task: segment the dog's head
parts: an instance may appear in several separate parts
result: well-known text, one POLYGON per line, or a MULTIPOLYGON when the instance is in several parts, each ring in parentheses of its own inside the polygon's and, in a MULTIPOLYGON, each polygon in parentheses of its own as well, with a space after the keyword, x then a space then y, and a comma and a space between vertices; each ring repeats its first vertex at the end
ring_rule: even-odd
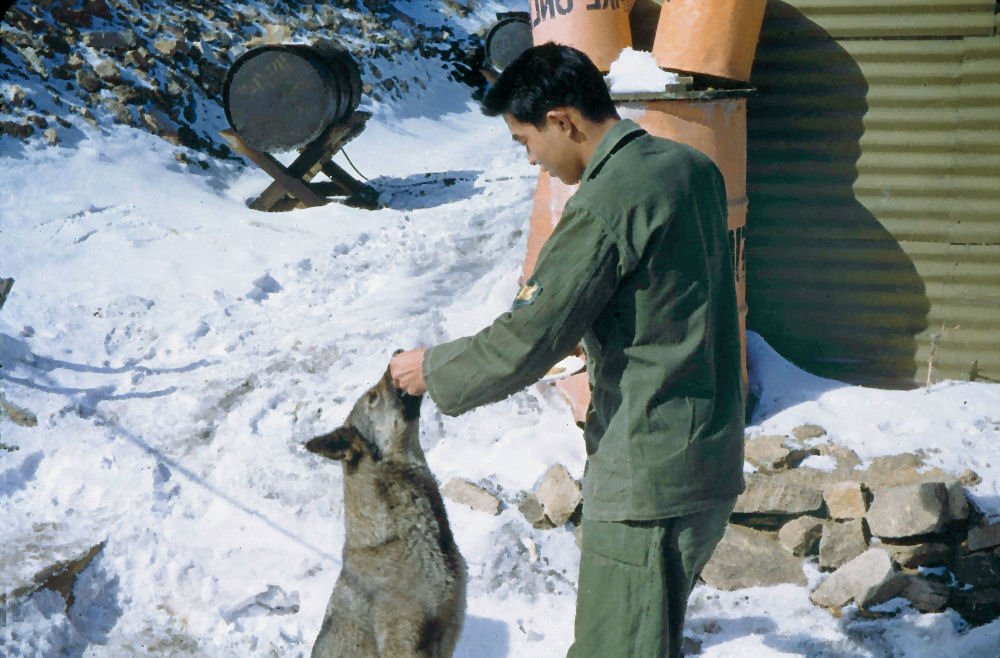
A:
POLYGON ((342 461, 346 464, 355 465, 366 458, 376 461, 389 457, 405 458, 416 453, 422 455, 417 437, 422 396, 411 396, 393 385, 388 368, 378 383, 363 394, 352 409, 344 425, 331 433, 317 437, 306 443, 307 450, 331 459, 342 461))

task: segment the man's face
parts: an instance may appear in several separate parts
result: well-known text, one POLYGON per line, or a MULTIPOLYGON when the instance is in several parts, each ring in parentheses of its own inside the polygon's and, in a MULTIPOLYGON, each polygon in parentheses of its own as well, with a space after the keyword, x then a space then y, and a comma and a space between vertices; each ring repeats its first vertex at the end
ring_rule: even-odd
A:
POLYGON ((522 123, 509 114, 502 114, 515 141, 525 146, 530 164, 539 164, 543 169, 567 184, 572 185, 579 182, 584 169, 576 156, 576 146, 565 126, 557 119, 548 116, 540 129, 529 123, 522 123))

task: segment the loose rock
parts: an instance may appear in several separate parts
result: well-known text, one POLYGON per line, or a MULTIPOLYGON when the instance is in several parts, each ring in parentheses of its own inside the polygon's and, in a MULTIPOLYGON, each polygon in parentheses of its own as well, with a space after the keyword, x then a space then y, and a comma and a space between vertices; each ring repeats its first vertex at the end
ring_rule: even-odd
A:
POLYGON ((67 69, 75 71, 81 69, 85 63, 85 60, 77 53, 72 53, 66 58, 65 65, 67 69))
POLYGON ((52 146, 58 144, 59 140, 57 132, 54 128, 48 128, 43 131, 43 136, 45 140, 47 145, 52 146))
POLYGON ((957 559, 952 569, 953 573, 962 583, 977 588, 1000 588, 1000 551, 994 552, 988 552, 984 551, 961 556, 957 559))
POLYGON ((180 48, 180 41, 177 39, 162 38, 164 39, 158 39, 153 42, 153 48, 162 55, 168 57, 172 57, 177 54, 180 48))
POLYGON ((880 547, 888 551, 894 562, 901 567, 911 569, 943 565, 947 562, 951 554, 951 550, 946 544, 939 542, 932 542, 909 545, 898 545, 882 543, 880 547))
POLYGON ((982 482, 982 478, 975 472, 969 469, 967 469, 961 473, 958 478, 962 484, 969 487, 978 485, 982 482))
POLYGON ((34 129, 32 126, 25 124, 19 124, 15 122, 4 121, 0 123, 0 135, 8 135, 23 140, 25 140, 34 134, 34 129))
POLYGON ((138 50, 129 50, 124 56, 122 61, 127 66, 144 70, 149 69, 150 63, 146 57, 138 50))
POLYGON ((700 575, 704 581, 713 587, 730 591, 746 587, 765 586, 788 583, 804 586, 806 581, 800 560, 791 555, 766 533, 730 524, 715 551, 700 575))
POLYGON ((907 585, 907 580, 894 570, 890 557, 886 551, 875 548, 867 551, 845 564, 827 578, 810 596, 810 600, 817 605, 832 608, 839 608, 853 601, 863 608, 888 600, 900 592, 907 585))
POLYGON ((78 84, 86 91, 90 93, 94 93, 101 89, 102 85, 101 80, 93 72, 86 69, 81 69, 77 71, 76 78, 78 84))
POLYGON ((998 546, 1000 546, 1000 521, 991 525, 985 526, 975 526, 970 529, 968 533, 967 540, 968 549, 974 552, 998 546))
POLYGON ((27 47, 18 48, 19 51, 33 71, 35 71, 43 80, 49 78, 49 73, 47 68, 41 58, 40 58, 36 49, 27 47))
POLYGON ((777 482, 759 474, 752 474, 746 478, 747 482, 746 490, 739 496, 734 510, 734 514, 757 516, 763 515, 785 517, 817 512, 823 507, 823 496, 818 490, 787 483, 777 482))
POLYGON ((827 432, 823 427, 811 424, 806 424, 797 427, 792 430, 793 436, 800 440, 806 440, 823 437, 827 432))
POLYGON ((121 32, 105 31, 96 31, 85 34, 83 40, 86 45, 97 50, 109 53, 120 53, 125 51, 134 46, 136 42, 135 34, 130 30, 121 32))
POLYGON ((114 82, 120 79, 120 73, 117 67, 113 61, 109 59, 105 59, 100 62, 94 67, 94 71, 101 80, 107 82, 114 82))
POLYGON ((824 525, 819 546, 820 568, 824 570, 833 570, 838 568, 865 552, 869 547, 861 519, 857 519, 843 523, 831 522, 824 525))
POLYGON ((796 467, 807 457, 812 454, 819 454, 818 449, 811 449, 791 448, 785 445, 786 437, 778 435, 768 435, 754 438, 746 442, 744 452, 746 460, 763 471, 773 471, 796 467))
POLYGON ((534 494, 543 507, 545 514, 555 526, 561 526, 568 522, 582 502, 582 491, 580 486, 570 475, 566 468, 559 463, 549 468, 534 494))
POLYGON ((968 519, 970 514, 970 507, 966 496, 964 487, 960 481, 956 480, 946 483, 948 499, 948 521, 964 521, 968 519))
POLYGON ((939 482, 904 485, 876 490, 867 518, 872 534, 881 538, 903 538, 938 532, 943 528, 949 517, 948 492, 944 484, 939 482))
POLYGON ((128 107, 116 99, 108 98, 103 99, 103 105, 114 118, 116 122, 123 124, 130 124, 132 120, 131 112, 128 107))
POLYGON ((154 108, 149 111, 142 113, 141 118, 150 131, 159 136, 169 133, 176 135, 176 126, 164 113, 154 108))
POLYGON ((917 471, 923 464, 922 458, 912 453, 905 453, 896 455, 875 457, 864 473, 864 482, 870 489, 883 488, 923 481, 917 471))
POLYGON ((865 496, 860 483, 856 481, 846 481, 837 483, 826 489, 823 495, 830 517, 834 519, 859 519, 864 517, 867 511, 865 496))
POLYGON ((456 502, 467 505, 474 510, 487 513, 495 516, 500 513, 500 499, 485 489, 460 478, 451 478, 441 489, 442 495, 456 502))
POLYGON ((25 91, 20 87, 16 85, 12 85, 9 90, 10 95, 9 99, 10 103, 13 107, 21 107, 27 99, 25 91))
POLYGON ((553 523, 546 517, 544 509, 541 503, 533 494, 525 493, 518 505, 519 510, 528 522, 537 529, 551 529, 555 527, 553 523))
POLYGON ((782 526, 778 533, 779 542, 783 547, 794 555, 800 557, 812 554, 816 551, 817 546, 823 532, 823 523, 817 518, 810 516, 803 516, 792 520, 782 526))
POLYGON ((1000 587, 991 588, 951 590, 948 605, 961 615, 965 620, 974 625, 985 624, 1000 617, 1000 587))
POLYGON ((932 581, 918 575, 907 575, 905 585, 900 595, 910 601, 914 608, 923 613, 940 612, 948 604, 948 590, 946 586, 940 583, 932 581))

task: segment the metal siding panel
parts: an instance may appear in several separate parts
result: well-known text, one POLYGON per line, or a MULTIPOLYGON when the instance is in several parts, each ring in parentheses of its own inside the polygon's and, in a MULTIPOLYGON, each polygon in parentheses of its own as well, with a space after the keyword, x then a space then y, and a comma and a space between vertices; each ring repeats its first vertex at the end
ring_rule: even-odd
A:
MULTIPOLYGON (((816 373, 854 382, 905 388, 924 383, 932 335, 944 325, 961 327, 937 342, 934 377, 1000 379, 1000 110, 1000 41, 997 37, 937 40, 834 40, 816 22, 830 25, 831 15, 853 6, 859 23, 891 10, 929 8, 926 3, 880 2, 881 9, 869 11, 870 3, 841 1, 834 10, 818 0, 796 3, 802 14, 781 2, 769 5, 751 83, 760 91, 750 99, 748 114, 748 188, 750 211, 747 227, 749 327, 761 333, 780 353, 816 373)), ((941 4, 942 11, 978 13, 987 7, 976 2, 941 4)), ((989 26, 992 35, 994 2, 989 2, 989 26)))
POLYGON ((948 242, 958 245, 1000 245, 1000 118, 1000 37, 982 38, 963 38, 963 59, 961 68, 962 92, 958 115, 954 172, 956 206, 952 214, 954 222, 948 236, 948 242))
MULTIPOLYGON (((819 26, 836 38, 899 38, 991 35, 995 33, 995 0, 795 0, 789 4, 819 26)), ((786 3, 772 1, 767 5, 776 30, 788 35, 801 34, 804 28, 800 21, 782 20, 787 12, 786 3)))

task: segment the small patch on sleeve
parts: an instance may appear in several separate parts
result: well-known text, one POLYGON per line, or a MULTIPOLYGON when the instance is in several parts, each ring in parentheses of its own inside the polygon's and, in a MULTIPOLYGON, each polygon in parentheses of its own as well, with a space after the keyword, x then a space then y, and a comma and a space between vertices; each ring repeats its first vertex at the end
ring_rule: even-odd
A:
POLYGON ((516 309, 520 307, 532 304, 541 292, 542 290, 541 286, 535 278, 531 277, 522 287, 516 297, 512 305, 512 309, 516 309))

